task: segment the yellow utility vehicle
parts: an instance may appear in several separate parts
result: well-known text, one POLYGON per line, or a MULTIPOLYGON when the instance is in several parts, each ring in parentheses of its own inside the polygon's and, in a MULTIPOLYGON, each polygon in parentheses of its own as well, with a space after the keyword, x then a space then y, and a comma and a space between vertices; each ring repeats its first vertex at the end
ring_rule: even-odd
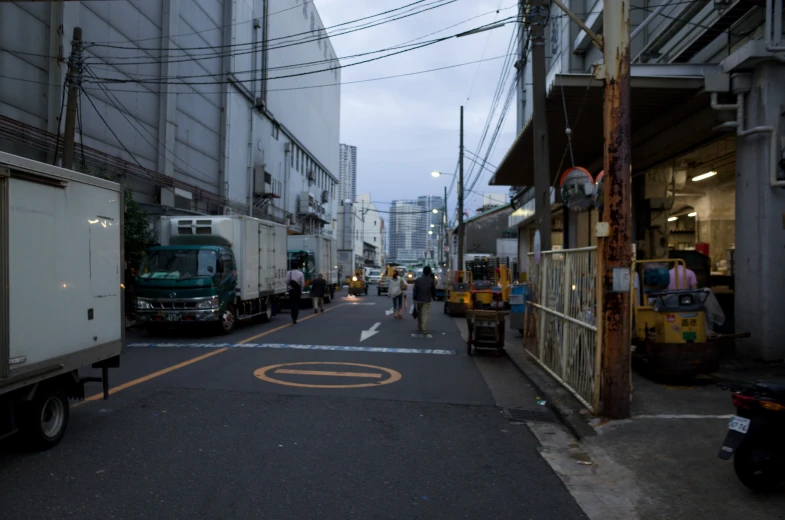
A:
POLYGON ((472 275, 470 271, 448 271, 447 276, 446 295, 444 307, 444 313, 451 316, 460 315, 465 315, 466 311, 472 307, 472 297, 471 293, 472 275))
POLYGON ((365 278, 364 273, 364 269, 360 268, 354 270, 354 274, 349 282, 349 286, 348 293, 350 295, 357 296, 362 294, 367 296, 368 292, 368 287, 365 278))

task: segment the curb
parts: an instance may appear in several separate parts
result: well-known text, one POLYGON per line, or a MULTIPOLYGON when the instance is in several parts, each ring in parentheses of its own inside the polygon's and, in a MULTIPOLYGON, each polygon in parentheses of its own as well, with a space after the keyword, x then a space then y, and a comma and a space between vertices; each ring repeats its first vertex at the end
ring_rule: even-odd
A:
POLYGON ((585 416, 580 413, 586 408, 563 387, 525 353, 520 345, 514 345, 507 342, 504 352, 518 369, 532 384, 540 396, 547 402, 547 406, 572 433, 578 439, 595 436, 597 432, 587 423, 585 417, 592 417, 589 415, 585 416))

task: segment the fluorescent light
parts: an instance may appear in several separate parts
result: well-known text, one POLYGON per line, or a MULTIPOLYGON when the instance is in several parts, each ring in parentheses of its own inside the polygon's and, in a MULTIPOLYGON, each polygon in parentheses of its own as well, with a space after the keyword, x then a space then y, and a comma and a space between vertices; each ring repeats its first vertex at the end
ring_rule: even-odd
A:
POLYGON ((687 214, 688 217, 695 217, 697 216, 697 212, 692 212, 687 214))
POLYGON ((692 178, 692 181, 695 182, 709 178, 714 176, 717 175, 717 171, 709 171, 709 172, 702 174, 692 178))
POLYGON ((669 217, 667 220, 670 222, 678 220, 678 217, 676 216, 671 216, 673 217, 669 217))

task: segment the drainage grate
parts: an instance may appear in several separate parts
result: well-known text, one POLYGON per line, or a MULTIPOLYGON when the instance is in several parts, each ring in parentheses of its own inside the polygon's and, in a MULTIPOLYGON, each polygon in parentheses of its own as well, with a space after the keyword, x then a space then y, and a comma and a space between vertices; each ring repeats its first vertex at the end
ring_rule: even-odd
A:
POLYGON ((553 421, 553 416, 551 412, 547 410, 534 410, 505 408, 504 413, 507 418, 513 421, 517 421, 526 422, 530 421, 537 422, 548 422, 553 421))

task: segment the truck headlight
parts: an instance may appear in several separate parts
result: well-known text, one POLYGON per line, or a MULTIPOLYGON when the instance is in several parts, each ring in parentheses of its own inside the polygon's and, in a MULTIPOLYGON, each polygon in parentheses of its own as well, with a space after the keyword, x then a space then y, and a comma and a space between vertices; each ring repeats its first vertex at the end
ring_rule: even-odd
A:
POLYGON ((352 281, 355 281, 355 283, 358 279, 356 276, 353 276, 352 279, 352 281))
POLYGON ((219 306, 219 296, 212 296, 212 297, 199 301, 196 305, 196 309, 213 309, 219 306))
POLYGON ((147 301, 138 299, 136 300, 135 301, 135 308, 138 310, 148 310, 153 309, 153 307, 151 303, 147 301))

